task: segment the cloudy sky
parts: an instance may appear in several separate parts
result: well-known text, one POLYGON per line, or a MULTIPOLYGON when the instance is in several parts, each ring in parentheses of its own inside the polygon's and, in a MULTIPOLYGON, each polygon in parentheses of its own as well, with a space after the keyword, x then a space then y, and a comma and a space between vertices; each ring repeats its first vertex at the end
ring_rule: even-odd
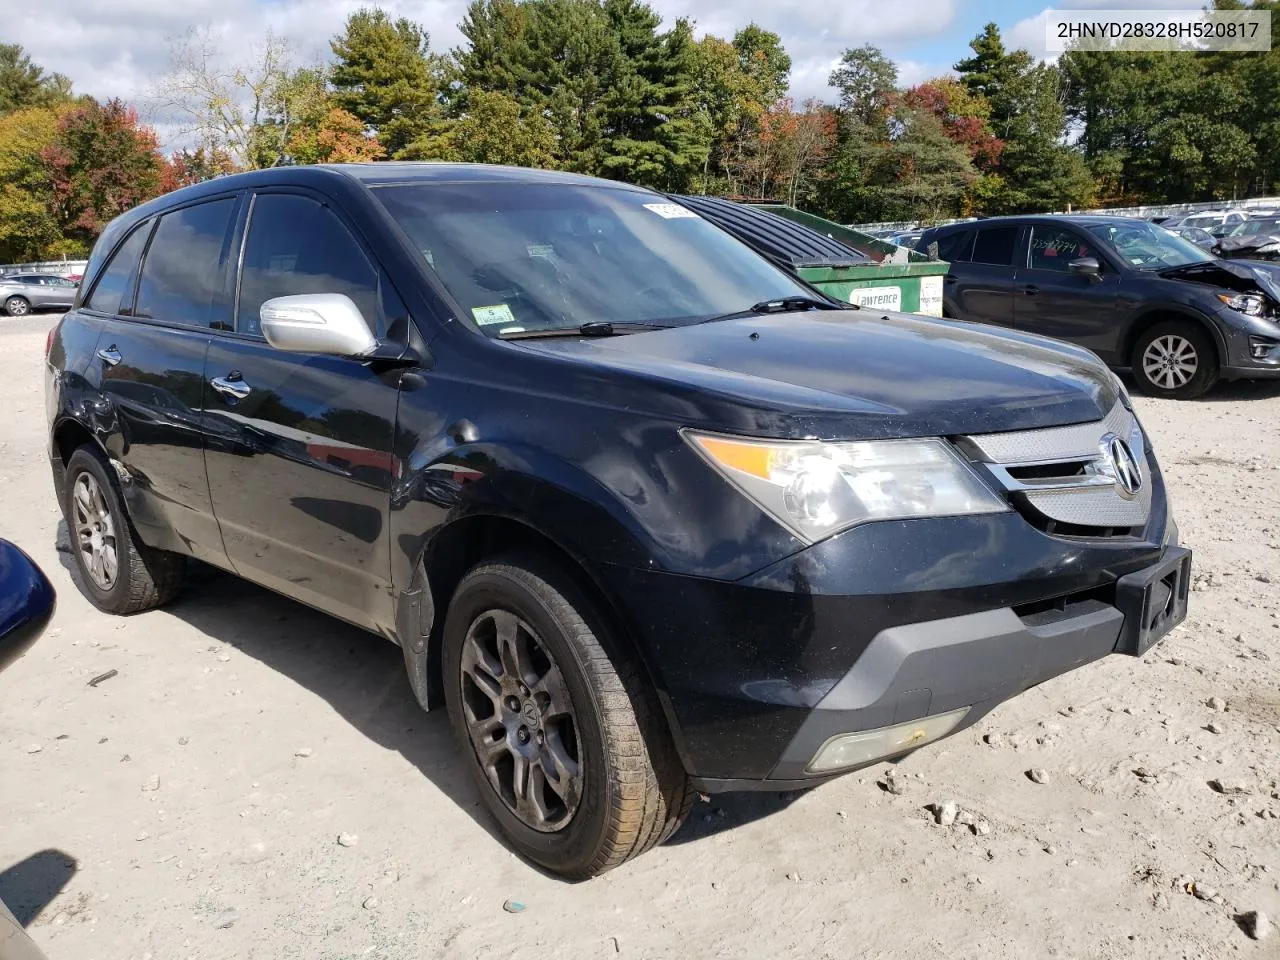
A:
MULTIPOLYGON (((195 27, 208 27, 228 54, 248 47, 268 29, 291 40, 297 62, 313 62, 329 56, 327 42, 353 10, 373 3, 426 25, 435 50, 446 50, 462 42, 456 27, 468 0, 34 0, 11 9, 0 20, 0 40, 21 43, 43 67, 69 75, 78 91, 104 98, 116 95, 136 103, 170 143, 180 134, 150 99, 165 68, 172 39, 195 27)), ((782 36, 793 61, 792 89, 798 98, 827 93, 826 77, 843 49, 867 43, 877 44, 898 63, 903 83, 913 83, 944 73, 967 52, 967 43, 987 21, 996 20, 1010 43, 1044 55, 1044 0, 675 0, 649 0, 668 21, 683 15, 695 21, 699 30, 727 37, 751 19, 782 36)), ((1053 6, 1078 8, 1201 7, 1204 0, 1063 0, 1053 6)))

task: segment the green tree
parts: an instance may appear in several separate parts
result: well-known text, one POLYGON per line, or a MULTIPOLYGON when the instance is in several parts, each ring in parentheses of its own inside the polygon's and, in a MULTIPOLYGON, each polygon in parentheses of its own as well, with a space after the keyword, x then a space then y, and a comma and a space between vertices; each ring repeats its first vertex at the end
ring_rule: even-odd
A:
POLYGON ((1063 107, 1062 75, 1056 66, 1038 63, 1024 50, 1007 51, 997 26, 990 22, 970 43, 973 55, 954 65, 966 89, 988 103, 991 130, 1004 144, 998 164, 990 172, 994 175, 976 187, 981 190, 983 213, 1036 212, 1086 204, 1093 194, 1093 179, 1079 151, 1066 143, 1067 117, 1063 107))
POLYGON ((60 74, 45 74, 43 68, 33 62, 21 45, 0 43, 0 115, 31 106, 48 106, 69 100, 71 95, 71 85, 69 79, 60 74))
POLYGON ((53 188, 41 154, 55 141, 59 116, 52 108, 36 107, 17 110, 0 117, 0 263, 19 262, 80 252, 76 244, 63 244, 60 225, 53 211, 53 188))
POLYGON ((786 95, 792 62, 783 45, 779 35, 752 23, 736 32, 732 43, 739 55, 741 68, 744 74, 753 81, 755 99, 768 107, 786 95))
POLYGON ((1083 154, 1107 202, 1175 202, 1234 197, 1246 191, 1257 170, 1268 162, 1274 144, 1262 138, 1269 128, 1254 95, 1266 86, 1250 62, 1236 60, 1245 53, 1219 56, 1187 52, 1112 52, 1075 50, 1063 55, 1061 67, 1069 116, 1080 128, 1083 154))
POLYGON ((429 50, 429 36, 422 27, 404 18, 392 19, 384 10, 363 8, 348 16, 343 32, 332 39, 331 48, 337 60, 330 75, 335 103, 374 130, 388 153, 394 156, 415 140, 427 134, 440 117, 439 100, 442 64, 429 50))
POLYGON ((940 119, 929 111, 896 104, 886 138, 854 121, 842 146, 843 158, 840 174, 846 189, 845 210, 850 219, 877 220, 931 220, 954 216, 961 210, 966 193, 978 177, 965 149, 949 137, 940 119))
POLYGON ((545 117, 537 111, 527 111, 510 95, 497 91, 475 90, 468 96, 466 113, 450 123, 439 135, 416 141, 414 158, 503 164, 550 169, 556 165, 556 134, 545 117))
POLYGON ((521 105, 523 116, 542 115, 555 133, 555 165, 668 189, 682 189, 703 165, 705 145, 693 83, 696 55, 690 25, 678 21, 671 31, 659 32, 660 19, 646 3, 630 0, 474 0, 460 27, 470 46, 457 52, 459 92, 453 99, 455 113, 465 114, 474 91, 501 92, 521 105))
POLYGON ((846 118, 870 125, 890 107, 897 87, 898 76, 895 64, 886 57, 878 47, 865 45, 860 47, 845 50, 838 65, 830 74, 829 83, 839 91, 841 110, 846 118))

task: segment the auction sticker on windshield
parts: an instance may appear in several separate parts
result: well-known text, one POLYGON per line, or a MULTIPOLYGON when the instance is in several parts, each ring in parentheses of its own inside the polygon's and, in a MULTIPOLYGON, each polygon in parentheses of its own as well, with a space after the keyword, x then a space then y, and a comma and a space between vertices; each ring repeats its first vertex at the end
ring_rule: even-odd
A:
POLYGON ((498 324, 515 324, 515 318, 508 304, 498 304, 489 306, 473 307, 472 312, 477 324, 481 326, 486 326, 498 324))
POLYGON ((699 219, 698 214, 687 208, 675 203, 649 203, 642 205, 647 209, 666 219, 692 218, 699 219))

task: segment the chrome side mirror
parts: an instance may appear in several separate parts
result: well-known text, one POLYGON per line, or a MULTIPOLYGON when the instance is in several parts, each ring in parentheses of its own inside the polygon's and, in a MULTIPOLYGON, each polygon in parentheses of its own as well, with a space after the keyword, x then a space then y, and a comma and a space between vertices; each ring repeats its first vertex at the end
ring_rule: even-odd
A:
POLYGON ((1083 275, 1095 279, 1099 277, 1101 270, 1100 262, 1096 258, 1090 257, 1084 257, 1073 260, 1068 263, 1068 267, 1070 271, 1079 275, 1083 275))
POLYGON ((260 309, 261 332, 271 346, 282 351, 360 358, 376 349, 377 341, 356 304, 345 294, 301 294, 274 298, 264 302, 260 309))

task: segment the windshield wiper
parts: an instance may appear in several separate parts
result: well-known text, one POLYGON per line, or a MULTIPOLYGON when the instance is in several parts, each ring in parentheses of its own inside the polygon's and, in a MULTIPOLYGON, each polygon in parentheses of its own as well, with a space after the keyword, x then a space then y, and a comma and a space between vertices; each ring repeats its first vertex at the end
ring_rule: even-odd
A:
POLYGON ((747 312, 755 314, 790 312, 813 309, 826 310, 836 310, 844 308, 828 301, 806 296, 792 296, 783 298, 758 302, 750 307, 747 312))
POLYGON ((814 310, 828 310, 859 309, 854 303, 841 305, 816 298, 800 295, 759 302, 746 309, 707 317, 697 322, 705 323, 744 318, 766 314, 814 310))
POLYGON ((558 337, 605 337, 623 333, 668 329, 669 325, 629 321, 591 321, 576 326, 521 330, 513 330, 499 334, 500 339, 511 340, 558 337))

